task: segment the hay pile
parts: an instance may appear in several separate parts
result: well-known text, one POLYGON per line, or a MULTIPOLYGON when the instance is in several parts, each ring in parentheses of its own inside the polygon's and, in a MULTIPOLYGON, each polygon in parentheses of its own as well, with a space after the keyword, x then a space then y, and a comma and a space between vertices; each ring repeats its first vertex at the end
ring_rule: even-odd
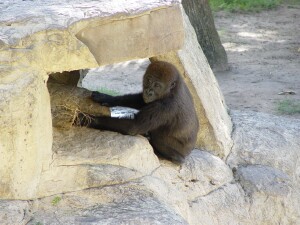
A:
POLYGON ((90 98, 91 92, 82 88, 78 88, 72 85, 66 85, 53 82, 48 82, 48 89, 50 94, 51 102, 52 121, 54 127, 66 129, 70 129, 76 120, 78 112, 87 113, 97 116, 110 116, 110 111, 108 107, 102 106, 97 103, 93 102, 90 98))

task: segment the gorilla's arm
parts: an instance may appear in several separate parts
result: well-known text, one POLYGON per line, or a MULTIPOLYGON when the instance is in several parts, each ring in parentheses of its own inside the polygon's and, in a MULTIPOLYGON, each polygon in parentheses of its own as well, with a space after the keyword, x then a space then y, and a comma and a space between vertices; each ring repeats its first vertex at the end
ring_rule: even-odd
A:
POLYGON ((79 119, 81 116, 81 122, 80 122, 82 126, 88 126, 86 127, 102 130, 107 130, 117 132, 124 134, 131 134, 134 124, 134 120, 128 119, 119 118, 105 117, 97 117, 89 115, 88 115, 91 119, 89 122, 82 116, 79 113, 79 119))
POLYGON ((107 130, 117 132, 124 134, 134 135, 139 134, 145 134, 150 131, 155 129, 167 123, 170 118, 170 113, 163 113, 167 110, 162 110, 160 104, 151 103, 147 105, 141 109, 139 113, 136 115, 134 119, 115 118, 107 117, 99 117, 88 115, 92 120, 87 119, 83 114, 79 113, 78 118, 80 125, 102 130, 107 130))
POLYGON ((94 91, 91 96, 92 100, 101 104, 102 105, 113 107, 114 106, 121 106, 128 107, 132 108, 139 109, 146 105, 143 99, 142 93, 135 94, 131 94, 120 96, 112 96, 94 91))

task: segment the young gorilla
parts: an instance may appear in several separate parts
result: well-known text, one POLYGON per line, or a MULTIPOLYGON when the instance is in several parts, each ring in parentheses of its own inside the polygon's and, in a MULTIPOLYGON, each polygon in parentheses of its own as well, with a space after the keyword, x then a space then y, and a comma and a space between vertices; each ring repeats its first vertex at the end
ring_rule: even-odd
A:
POLYGON ((143 78, 143 92, 141 93, 114 97, 96 92, 92 92, 92 99, 97 102, 103 105, 114 106, 122 106, 134 108, 139 110, 134 119, 115 118, 107 117, 97 117, 88 115, 93 119, 88 123, 82 113, 79 116, 80 124, 97 129, 113 131, 131 135, 142 134, 149 134, 150 138, 150 143, 153 147, 155 152, 164 157, 174 162, 182 163, 187 155, 191 152, 195 145, 199 125, 191 95, 187 87, 183 81, 176 68, 170 63, 159 61, 150 63, 143 78))

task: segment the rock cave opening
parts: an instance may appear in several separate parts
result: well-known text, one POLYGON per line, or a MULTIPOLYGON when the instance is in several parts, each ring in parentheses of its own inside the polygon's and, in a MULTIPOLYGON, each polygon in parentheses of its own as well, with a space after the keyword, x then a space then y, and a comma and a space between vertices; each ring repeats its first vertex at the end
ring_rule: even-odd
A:
MULTIPOLYGON (((141 91, 143 74, 147 66, 143 66, 143 62, 148 60, 138 60, 91 69, 70 71, 49 74, 49 78, 47 82, 47 86, 50 96, 50 101, 52 117, 52 151, 48 161, 44 165, 40 180, 41 184, 36 195, 41 196, 45 193, 49 195, 94 187, 98 187, 104 184, 115 184, 127 179, 136 178, 149 173, 159 166, 159 161, 146 137, 139 136, 124 135, 114 132, 97 130, 84 127, 74 126, 72 124, 77 111, 87 112, 93 115, 112 115, 115 111, 92 101, 90 97, 92 91, 96 90, 104 92, 108 94, 120 94, 141 91), (130 173, 129 178, 123 174, 128 171, 130 173), (142 164, 133 163, 138 161, 142 164), (114 73, 114 77, 109 75, 114 73)), ((113 116, 122 116, 120 111, 113 116)))
MULTIPOLYGON (((179 68, 192 94, 197 107, 198 119, 203 125, 199 133, 197 145, 210 150, 218 155, 226 156, 231 146, 231 121, 222 100, 222 96, 213 74, 201 49, 188 18, 183 12, 179 2, 170 1, 150 4, 126 4, 116 8, 111 4, 104 5, 88 2, 86 7, 57 3, 58 11, 52 9, 55 5, 35 2, 33 6, 37 7, 34 17, 24 14, 24 23, 19 23, 20 18, 12 13, 17 8, 22 11, 33 8, 29 1, 7 7, 4 3, 4 10, 10 19, 8 27, 4 19, 2 58, 4 68, 2 72, 4 89, 0 109, 3 117, 1 129, 1 155, 2 159, 0 169, 1 184, 0 192, 2 199, 20 199, 24 200, 40 198, 51 195, 126 182, 150 173, 159 166, 159 162, 146 138, 139 136, 127 136, 111 132, 72 126, 72 120, 78 107, 82 110, 92 114, 93 110, 101 114, 110 113, 108 109, 92 102, 89 97, 90 91, 75 86, 80 76, 78 69, 90 68, 131 59, 152 57, 156 60, 164 60, 172 63, 179 68), (58 71, 72 71, 51 75, 48 81, 48 74, 58 71), (168 21, 167 25, 160 21, 168 21), (62 83, 53 81, 64 80, 62 83), (36 21, 37 17, 42 19, 36 21)), ((141 90, 138 79, 142 79, 143 71, 139 78, 135 78, 132 68, 146 68, 147 64, 135 67, 136 63, 128 62, 119 67, 122 72, 117 76, 119 87, 115 79, 112 83, 116 90, 112 89, 103 82, 104 87, 98 87, 102 91, 114 94, 123 94, 123 91, 135 92, 141 90)), ((115 73, 112 69, 107 71, 115 73)), ((91 80, 91 84, 97 83, 91 80)))
POLYGON ((86 112, 95 115, 108 115, 115 117, 129 116, 136 112, 136 110, 122 107, 116 107, 108 108, 92 101, 90 97, 92 91, 96 91, 113 96, 135 93, 142 91, 142 79, 145 71, 150 62, 149 59, 138 59, 95 68, 60 72, 49 74, 47 85, 49 91, 51 102, 52 123, 54 128, 67 129, 71 128, 77 113, 78 112, 86 112))

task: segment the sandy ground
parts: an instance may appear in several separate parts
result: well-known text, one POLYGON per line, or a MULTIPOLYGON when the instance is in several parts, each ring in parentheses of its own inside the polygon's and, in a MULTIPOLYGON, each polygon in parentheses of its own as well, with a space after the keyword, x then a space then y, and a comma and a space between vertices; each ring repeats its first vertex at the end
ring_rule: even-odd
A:
MULTIPOLYGON (((278 109, 278 103, 283 100, 288 99, 300 102, 300 5, 291 8, 287 6, 282 6, 275 10, 260 12, 262 13, 241 13, 219 12, 215 14, 215 20, 216 26, 228 55, 231 71, 215 73, 229 109, 251 110, 280 115, 278 109), (279 92, 291 91, 295 93, 294 95, 279 95, 279 92)), ((89 73, 83 81, 83 86, 93 90, 97 90, 109 94, 119 94, 134 93, 142 90, 142 76, 149 62, 148 60, 140 60, 103 67, 93 70, 89 73)), ((294 114, 289 117, 300 118, 300 114, 294 114)))
MULTIPOLYGON (((215 73, 227 104, 231 109, 250 110, 270 113, 280 115, 278 109, 278 102, 287 99, 300 102, 300 5, 289 7, 285 5, 280 7, 276 10, 266 11, 259 13, 241 13, 218 12, 215 15, 215 23, 223 44, 226 50, 228 57, 231 70, 226 72, 215 73), (278 95, 278 93, 286 91, 294 91, 295 95, 278 95)), ((300 118, 300 114, 295 114, 290 117, 300 118)))

